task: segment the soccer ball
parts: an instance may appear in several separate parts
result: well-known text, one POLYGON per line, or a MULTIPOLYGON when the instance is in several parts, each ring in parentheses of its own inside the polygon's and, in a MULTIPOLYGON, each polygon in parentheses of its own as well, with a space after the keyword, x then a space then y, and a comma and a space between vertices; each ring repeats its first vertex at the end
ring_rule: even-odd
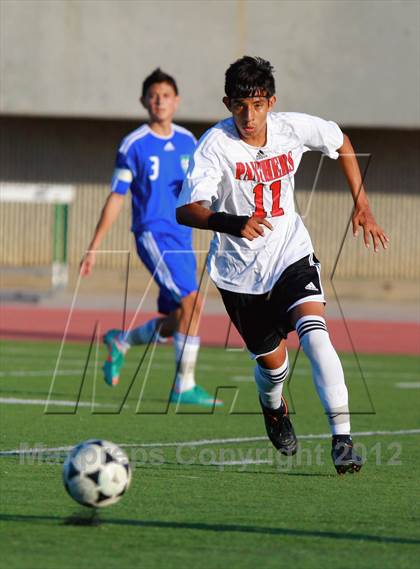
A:
POLYGON ((127 455, 114 443, 103 440, 93 439, 80 443, 71 450, 64 464, 63 471, 63 477, 64 485, 69 495, 76 501, 85 506, 99 508, 111 505, 118 502, 129 486, 131 479, 131 469, 127 455))

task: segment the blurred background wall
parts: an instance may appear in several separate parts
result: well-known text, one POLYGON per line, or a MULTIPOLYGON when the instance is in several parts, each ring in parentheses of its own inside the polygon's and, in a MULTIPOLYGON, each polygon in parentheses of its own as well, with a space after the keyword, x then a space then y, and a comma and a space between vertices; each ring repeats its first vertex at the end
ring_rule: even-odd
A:
MULTIPOLYGON (((416 283, 420 276, 419 209, 420 104, 419 4, 418 0, 313 1, 218 0, 214 1, 60 0, 2 0, 0 4, 0 182, 70 183, 76 187, 76 200, 71 206, 69 222, 69 264, 74 272, 87 245, 109 187, 116 147, 121 138, 146 117, 138 102, 141 82, 157 65, 177 77, 183 102, 176 120, 200 136, 211 124, 227 116, 222 104, 224 71, 232 61, 244 54, 259 55, 274 63, 279 110, 307 112, 337 121, 351 137, 364 169, 368 166, 366 183, 377 218, 392 236, 392 248, 383 256, 367 255, 361 246, 346 238, 336 273, 348 294, 366 294, 367 287, 354 287, 353 280, 381 283, 371 289, 389 294, 407 290, 401 283, 416 283)), ((333 269, 351 211, 352 204, 336 163, 324 160, 315 193, 310 196, 320 159, 319 155, 306 155, 297 178, 297 203, 308 225, 327 275, 333 269)), ((0 204, 1 267, 37 266, 50 263, 51 209, 47 205, 0 204)), ((130 204, 103 246, 110 249, 132 248, 129 226, 130 204)), ((123 271, 125 260, 106 256, 98 263, 104 270, 123 271)), ((205 251, 209 237, 202 233, 196 236, 196 248, 205 251)))
POLYGON ((353 126, 419 127, 419 2, 407 0, 366 1, 302 0, 298 1, 232 0, 203 1, 199 0, 104 0, 1 0, 2 55, 1 60, 2 92, 0 109, 2 113, 47 116, 118 118, 136 118, 143 115, 137 104, 140 82, 150 70, 160 65, 178 78, 185 99, 179 115, 182 121, 215 121, 225 114, 221 101, 224 72, 230 62, 245 53, 258 54, 270 60, 275 67, 280 105, 286 110, 304 110, 353 126))

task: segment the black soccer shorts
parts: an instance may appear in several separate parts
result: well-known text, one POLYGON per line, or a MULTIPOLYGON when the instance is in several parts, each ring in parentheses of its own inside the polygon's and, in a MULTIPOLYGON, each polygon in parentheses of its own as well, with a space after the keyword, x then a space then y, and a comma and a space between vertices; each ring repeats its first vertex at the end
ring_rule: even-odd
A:
POLYGON ((293 330, 290 320, 290 308, 307 298, 317 297, 313 299, 325 303, 320 276, 320 264, 315 255, 311 254, 290 265, 283 273, 270 292, 262 294, 252 294, 238 293, 219 289, 226 309, 231 319, 244 341, 249 351, 256 356, 266 354, 276 349, 282 339, 286 339, 289 332, 293 330))

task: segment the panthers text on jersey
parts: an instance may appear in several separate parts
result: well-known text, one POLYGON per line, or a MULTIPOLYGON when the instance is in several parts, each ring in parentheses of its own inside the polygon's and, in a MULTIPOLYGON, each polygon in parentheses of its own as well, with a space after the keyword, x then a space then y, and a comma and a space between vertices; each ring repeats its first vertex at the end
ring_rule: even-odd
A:
POLYGON ((192 160, 178 200, 178 207, 195 202, 201 202, 213 211, 266 218, 273 225, 273 230, 264 227, 264 235, 251 241, 228 234, 215 233, 211 243, 208 263, 209 275, 219 288, 235 292, 262 294, 269 291, 288 266, 314 251, 310 237, 294 206, 294 176, 304 152, 311 150, 317 150, 332 158, 338 158, 337 149, 343 145, 343 134, 336 123, 301 113, 268 113, 267 118, 267 144, 261 148, 250 146, 240 138, 232 118, 222 121, 206 132, 200 140, 192 160))

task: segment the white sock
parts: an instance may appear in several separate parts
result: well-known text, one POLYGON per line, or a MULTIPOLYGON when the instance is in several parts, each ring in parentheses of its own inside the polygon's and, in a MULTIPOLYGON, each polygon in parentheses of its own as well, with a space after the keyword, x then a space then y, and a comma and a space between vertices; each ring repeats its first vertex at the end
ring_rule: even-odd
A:
POLYGON ((327 414, 331 430, 333 435, 350 434, 350 419, 348 401, 348 395, 341 363, 335 350, 331 343, 325 321, 321 316, 304 316, 297 321, 296 328, 302 348, 310 361, 312 369, 313 380, 323 406, 327 414))
POLYGON ((160 343, 166 342, 166 339, 161 337, 158 333, 157 330, 160 324, 161 319, 156 318, 151 320, 150 320, 141 326, 133 329, 126 333, 121 333, 121 343, 126 344, 128 348, 134 345, 147 344, 154 338, 160 343))
POLYGON ((194 375, 197 358, 200 345, 200 338, 196 336, 187 336, 181 333, 177 332, 173 336, 174 342, 176 363, 177 367, 177 372, 174 389, 179 393, 192 389, 196 385, 194 375))
POLYGON ((289 369, 288 362, 288 356, 286 351, 286 358, 282 366, 276 369, 269 369, 261 367, 258 362, 254 370, 254 375, 258 391, 262 402, 264 406, 270 409, 277 409, 281 406, 283 386, 288 374, 289 369))

